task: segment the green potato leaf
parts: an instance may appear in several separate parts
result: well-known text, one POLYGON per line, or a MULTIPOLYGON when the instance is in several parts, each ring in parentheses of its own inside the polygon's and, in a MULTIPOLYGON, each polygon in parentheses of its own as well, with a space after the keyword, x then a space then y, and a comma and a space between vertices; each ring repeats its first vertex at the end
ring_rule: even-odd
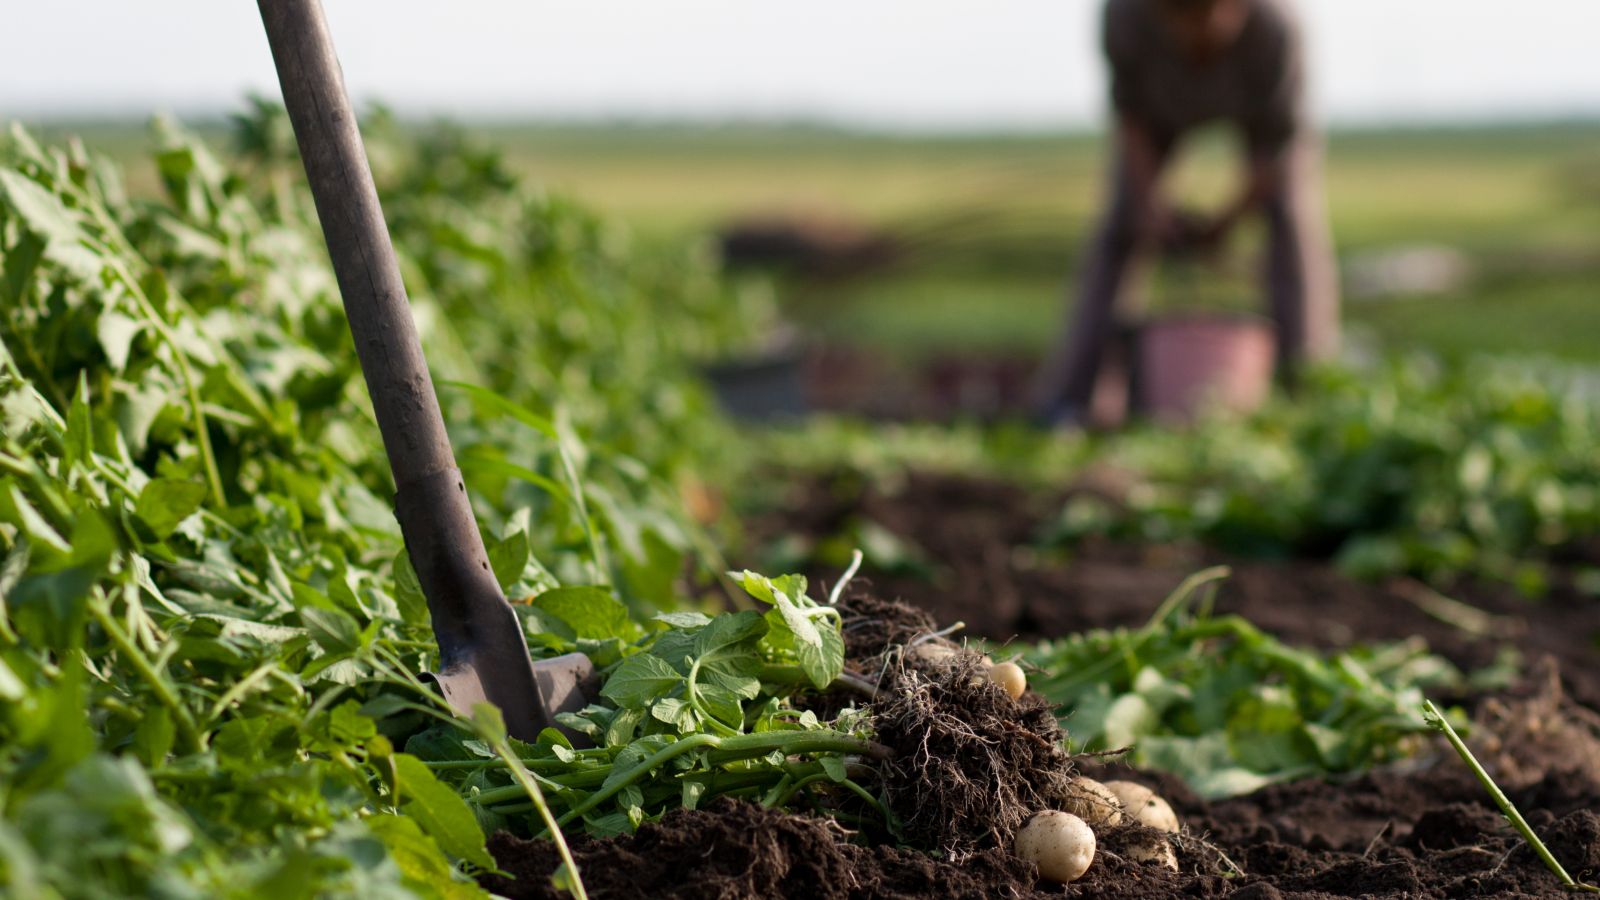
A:
POLYGON ((627 709, 643 709, 651 703, 683 684, 683 676, 664 660, 649 654, 638 654, 623 661, 607 680, 601 691, 603 697, 627 709))
POLYGON ((495 869, 495 862, 487 852, 485 838, 471 809, 456 791, 438 780, 424 762, 410 754, 398 753, 389 757, 393 769, 391 786, 398 807, 406 815, 414 819, 445 853, 485 869, 495 869))
POLYGON ((164 539, 172 534, 180 523, 198 510, 206 498, 207 488, 202 482, 159 477, 150 481, 140 493, 135 506, 135 515, 148 526, 159 538, 164 539))
POLYGON ((570 627, 578 638, 598 640, 616 637, 629 640, 637 638, 640 630, 630 617, 626 606, 607 589, 593 586, 557 587, 536 595, 530 602, 533 607, 558 619, 570 627))

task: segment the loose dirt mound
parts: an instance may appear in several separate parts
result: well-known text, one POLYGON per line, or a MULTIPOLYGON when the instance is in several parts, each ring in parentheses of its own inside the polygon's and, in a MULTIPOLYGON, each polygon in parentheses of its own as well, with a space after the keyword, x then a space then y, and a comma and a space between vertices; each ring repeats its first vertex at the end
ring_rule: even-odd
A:
POLYGON ((887 649, 895 645, 904 646, 922 636, 930 634, 939 628, 935 618, 924 610, 901 601, 880 599, 864 591, 856 590, 840 601, 841 629, 847 659, 863 670, 876 663, 878 657, 887 649))
MULTIPOLYGON (((628 837, 577 841, 574 849, 593 897, 765 898, 1054 897, 1148 898, 1171 897, 1314 900, 1335 897, 1422 898, 1569 897, 1510 828, 1459 759, 1444 752, 1340 782, 1307 779, 1216 802, 1203 802, 1174 777, 1076 759, 1076 768, 1093 779, 1132 779, 1152 786, 1173 805, 1185 826, 1176 843, 1180 872, 1132 862, 1109 833, 1085 878, 1067 887, 1039 882, 1034 868, 1009 856, 999 836, 964 844, 982 847, 960 864, 918 852, 851 843, 861 839, 833 823, 722 799, 702 810, 676 812, 628 837)), ((1450 593, 1494 615, 1491 635, 1476 635, 1436 619, 1412 583, 1372 586, 1349 580, 1325 564, 1233 561, 1235 574, 1218 599, 1218 610, 1239 613, 1294 643, 1322 646, 1419 636, 1464 667, 1487 663, 1508 636, 1536 663, 1516 690, 1465 699, 1478 715, 1473 737, 1486 764, 1574 878, 1600 880, 1600 651, 1600 607, 1561 577, 1549 599, 1533 607, 1503 586, 1459 584, 1450 593)), ((756 536, 798 533, 821 539, 841 533, 854 517, 888 528, 930 563, 933 580, 910 573, 871 575, 872 591, 855 589, 843 605, 852 665, 866 673, 885 644, 905 641, 944 623, 965 619, 971 632, 997 638, 1055 635, 1089 628, 1141 624, 1180 579, 1215 557, 1186 548, 1091 545, 1055 562, 1028 548, 1061 499, 975 479, 914 476, 902 491, 838 496, 825 481, 804 484, 790 505, 755 523, 756 536), (876 601, 871 595, 902 598, 910 604, 876 601)), ((548 883, 557 862, 551 846, 498 834, 491 852, 518 880, 488 879, 485 886, 511 897, 560 897, 548 883)), ((911 796, 939 818, 962 822, 972 804, 955 773, 930 771, 911 796), (948 778, 958 787, 937 794, 937 781, 948 778)), ((928 757, 958 758, 972 748, 944 748, 928 757)))
MULTIPOLYGON (((996 849, 979 852, 959 865, 909 850, 851 845, 846 832, 828 821, 776 812, 741 801, 720 799, 703 810, 676 812, 628 837, 576 841, 574 851, 592 897, 740 898, 1087 897, 1124 899, 1171 897, 1296 898, 1359 897, 1408 898, 1571 897, 1525 847, 1465 772, 1447 764, 1434 771, 1413 774, 1375 773, 1341 785, 1310 781, 1272 787, 1248 796, 1207 805, 1168 780, 1119 767, 1091 768, 1090 774, 1105 778, 1133 778, 1158 786, 1187 826, 1177 843, 1181 872, 1174 873, 1102 851, 1083 879, 1066 888, 1038 881, 1033 868, 996 849)), ((1550 775, 1511 795, 1574 877, 1594 879, 1600 872, 1600 795, 1594 783, 1570 775, 1550 775), (1550 796, 1565 798, 1551 807, 1536 805, 1550 796)), ((493 855, 515 879, 487 878, 484 886, 510 898, 562 898, 548 881, 558 862, 552 844, 520 840, 501 832, 490 842, 493 855)))
MULTIPOLYGON (((832 821, 782 813, 743 801, 720 798, 701 810, 675 812, 625 838, 577 841, 572 849, 591 898, 853 898, 1000 897, 1025 895, 1035 882, 1031 867, 998 850, 979 853, 959 867, 919 853, 886 847, 868 848, 849 843, 840 827, 832 821)), ((502 832, 491 840, 490 851, 513 879, 489 877, 482 883, 493 892, 512 898, 567 898, 549 880, 559 861, 552 843, 522 840, 502 832)))

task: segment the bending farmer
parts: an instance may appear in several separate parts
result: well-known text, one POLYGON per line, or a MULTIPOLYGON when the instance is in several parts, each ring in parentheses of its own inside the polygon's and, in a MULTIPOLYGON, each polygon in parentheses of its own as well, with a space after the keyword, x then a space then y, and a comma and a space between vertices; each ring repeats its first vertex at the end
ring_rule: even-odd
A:
POLYGON ((1107 0, 1102 30, 1116 124, 1110 203, 1089 244, 1081 271, 1077 302, 1062 345, 1040 380, 1039 413, 1056 424, 1076 424, 1085 419, 1105 350, 1114 333, 1113 307, 1137 255, 1151 247, 1203 249, 1219 247, 1236 224, 1260 212, 1267 228, 1266 288, 1277 331, 1279 372, 1290 378, 1301 360, 1326 358, 1337 350, 1338 308, 1336 274, 1317 182, 1321 145, 1304 117, 1303 50, 1297 21, 1280 0, 1107 0), (1201 125, 1219 121, 1239 130, 1248 171, 1237 197, 1212 217, 1179 214, 1162 194, 1160 175, 1183 137, 1201 125))

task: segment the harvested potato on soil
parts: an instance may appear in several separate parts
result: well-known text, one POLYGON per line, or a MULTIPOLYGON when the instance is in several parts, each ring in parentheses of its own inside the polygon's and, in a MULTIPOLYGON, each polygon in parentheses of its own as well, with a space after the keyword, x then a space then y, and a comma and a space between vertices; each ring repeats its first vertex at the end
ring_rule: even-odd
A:
POLYGON ((989 678, 1002 687, 1013 700, 1019 699, 1026 689, 1026 676, 1019 666, 1011 662, 995 664, 989 671, 989 678))
POLYGON ((1043 878, 1063 883, 1069 883, 1083 876, 1093 862, 1095 851, 1095 836, 1090 827, 1080 818, 1069 813, 1051 810, 1035 814, 1018 833, 1014 851, 1019 858, 1034 863, 1043 878))
POLYGON ((944 663, 960 653, 960 648, 951 642, 942 640, 929 640, 912 646, 908 651, 908 655, 914 660, 928 666, 932 666, 944 663))
POLYGON ((1100 781, 1077 775, 1069 788, 1067 797, 1062 805, 1064 810, 1082 819, 1092 827, 1115 826, 1123 821, 1122 802, 1100 781))
POLYGON ((1180 827, 1176 814, 1169 804, 1149 788, 1131 781, 1115 780, 1104 784, 1121 802, 1125 813, 1134 820, 1149 827, 1172 833, 1178 832, 1180 827))
POLYGON ((1180 871, 1175 849, 1164 831, 1143 829, 1128 835, 1119 848, 1123 856, 1135 862, 1148 865, 1156 865, 1174 872, 1180 871))

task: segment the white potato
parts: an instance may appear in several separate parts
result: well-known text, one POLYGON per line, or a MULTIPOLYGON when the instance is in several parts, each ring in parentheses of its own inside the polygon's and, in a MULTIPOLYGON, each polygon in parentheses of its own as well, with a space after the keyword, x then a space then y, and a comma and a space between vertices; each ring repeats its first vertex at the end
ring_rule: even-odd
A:
POLYGON ((1117 780, 1106 782, 1105 786, 1120 800, 1126 814, 1141 824, 1164 831, 1176 833, 1180 827, 1176 814, 1169 804, 1149 788, 1130 781, 1117 780))
POLYGON ((1014 663, 1010 662, 996 664, 989 672, 990 679, 1002 687, 1013 700, 1019 699, 1026 689, 1026 677, 1022 669, 1014 663))
POLYGON ((1083 776, 1075 776, 1069 788, 1067 797, 1063 804, 1064 810, 1082 819, 1093 828, 1119 825, 1123 820, 1123 810, 1121 801, 1103 783, 1083 776))
POLYGON ((1165 834, 1152 831, 1141 831, 1129 837, 1121 849, 1124 855, 1134 862, 1157 865, 1175 872, 1180 871, 1176 853, 1171 842, 1165 834))
POLYGON ((1034 863, 1043 878, 1062 883, 1069 883, 1081 877, 1091 865, 1095 852, 1095 836, 1089 826, 1080 818, 1069 813, 1051 810, 1036 813, 1017 834, 1014 851, 1019 858, 1034 863))
POLYGON ((935 639, 925 641, 911 647, 908 652, 913 659, 929 666, 940 665, 955 657, 960 650, 957 646, 947 641, 935 639))

